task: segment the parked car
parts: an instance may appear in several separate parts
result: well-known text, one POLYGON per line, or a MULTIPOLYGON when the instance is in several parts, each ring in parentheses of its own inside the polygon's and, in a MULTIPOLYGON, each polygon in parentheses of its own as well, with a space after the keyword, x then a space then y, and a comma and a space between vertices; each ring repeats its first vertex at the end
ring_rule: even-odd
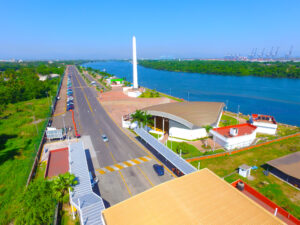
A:
POLYGON ((73 100, 73 97, 69 97, 68 96, 67 101, 72 100, 73 100))
POLYGON ((74 105, 67 105, 67 111, 71 111, 69 110, 74 109, 74 105))
POLYGON ((165 175, 164 174, 164 167, 163 166, 158 164, 154 164, 153 167, 155 171, 158 175, 159 176, 165 175))
POLYGON ((106 135, 104 134, 101 136, 103 141, 106 142, 108 142, 108 139, 106 135))

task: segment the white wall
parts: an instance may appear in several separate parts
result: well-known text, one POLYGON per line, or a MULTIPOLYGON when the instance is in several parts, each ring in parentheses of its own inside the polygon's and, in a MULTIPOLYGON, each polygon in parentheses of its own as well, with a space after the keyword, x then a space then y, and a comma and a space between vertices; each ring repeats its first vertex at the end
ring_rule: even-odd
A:
POLYGON ((266 134, 275 135, 277 130, 277 124, 273 124, 260 122, 253 122, 252 125, 257 126, 257 133, 261 133, 266 134))
POLYGON ((205 137, 207 136, 207 132, 206 132, 205 128, 192 129, 188 129, 175 127, 170 127, 169 130, 169 136, 171 137, 175 137, 190 140, 192 140, 205 137))
POLYGON ((231 150, 241 148, 250 146, 254 141, 256 137, 256 129, 252 134, 246 135, 226 138, 218 133, 212 130, 209 132, 214 136, 214 140, 223 147, 227 150, 231 150))

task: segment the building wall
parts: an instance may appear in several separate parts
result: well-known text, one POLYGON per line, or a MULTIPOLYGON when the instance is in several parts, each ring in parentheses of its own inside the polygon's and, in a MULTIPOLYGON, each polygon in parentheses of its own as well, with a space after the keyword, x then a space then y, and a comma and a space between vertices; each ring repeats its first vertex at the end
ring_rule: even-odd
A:
POLYGON ((253 122, 252 125, 257 126, 257 132, 260 133, 266 134, 275 135, 277 130, 277 124, 264 123, 260 122, 253 122))
POLYGON ((169 136, 171 137, 175 137, 190 140, 198 139, 199 138, 206 137, 207 135, 205 128, 190 129, 183 125, 175 121, 171 120, 169 120, 169 136))
POLYGON ((212 130, 211 129, 211 133, 214 137, 214 140, 223 147, 227 150, 231 150, 245 147, 249 146, 252 144, 256 137, 256 132, 255 130, 252 134, 234 137, 231 137, 227 138, 223 136, 212 130))

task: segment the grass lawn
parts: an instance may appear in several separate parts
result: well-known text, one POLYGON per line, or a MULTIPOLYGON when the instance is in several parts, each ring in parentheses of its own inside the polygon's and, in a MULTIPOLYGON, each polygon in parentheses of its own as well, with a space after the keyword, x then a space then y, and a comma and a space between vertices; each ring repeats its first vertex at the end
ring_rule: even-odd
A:
POLYGON ((148 133, 150 134, 157 139, 160 137, 161 137, 161 135, 154 133, 148 133))
POLYGON ((219 127, 221 127, 233 125, 239 124, 238 123, 237 119, 236 119, 233 117, 223 114, 221 117, 219 124, 219 127))
POLYGON ((27 179, 32 166, 36 151, 40 142, 46 119, 49 113, 48 101, 45 97, 44 99, 34 100, 16 103, 17 104, 10 104, 0 117, 1 117, 0 124, 0 224, 8 224, 13 219, 16 207, 15 202, 17 194, 21 193, 26 184, 27 179), (33 112, 35 116, 37 123, 33 123, 33 112), (38 133, 37 135, 36 125, 38 129, 38 133))
POLYGON ((160 97, 160 93, 155 90, 147 89, 146 90, 146 91, 142 93, 139 97, 142 98, 155 98, 160 97))
POLYGON ((294 134, 298 132, 300 132, 300 127, 294 127, 290 126, 278 125, 277 132, 277 136, 281 136, 280 137, 289 135, 294 134))
MULTIPOLYGON (((201 160, 201 168, 207 167, 221 177, 223 177, 235 171, 240 165, 244 163, 252 166, 257 165, 258 169, 254 171, 252 169, 251 174, 254 178, 252 181, 235 174, 226 178, 229 183, 239 178, 246 181, 250 185, 261 193, 298 218, 300 218, 300 195, 298 190, 285 183, 271 175, 267 176, 263 175, 263 170, 262 166, 268 161, 278 158, 285 155, 300 151, 300 137, 296 137, 269 144, 269 145, 258 147, 252 150, 242 152, 229 156, 227 156, 210 159, 201 160)), ((197 168, 198 161, 196 161, 191 164, 197 168)))
MULTIPOLYGON (((182 157, 186 159, 195 157, 207 155, 214 154, 222 152, 224 152, 225 151, 221 149, 219 150, 211 151, 207 151, 203 153, 204 152, 199 151, 195 146, 188 144, 187 145, 188 147, 187 152, 185 155, 182 151, 182 157)), ((177 148, 180 143, 181 142, 178 142, 172 141, 172 149, 175 153, 179 154, 179 150, 177 153, 177 148)), ((171 141, 167 141, 167 145, 170 150, 171 148, 171 141)))

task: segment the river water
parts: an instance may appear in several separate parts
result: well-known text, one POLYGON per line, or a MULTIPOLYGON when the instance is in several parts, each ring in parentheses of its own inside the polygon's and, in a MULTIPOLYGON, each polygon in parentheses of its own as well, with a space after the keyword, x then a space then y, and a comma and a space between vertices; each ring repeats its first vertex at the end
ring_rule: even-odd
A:
MULTIPOLYGON (((217 101, 224 102, 227 106, 228 111, 238 112, 238 110, 244 114, 250 114, 254 113, 272 115, 279 122, 300 126, 300 79, 290 79, 266 78, 251 76, 244 77, 200 74, 195 73, 173 72, 156 70, 138 66, 138 79, 139 85, 181 98, 191 101, 217 101)), ((125 78, 132 83, 132 63, 121 61, 105 61, 100 62, 88 63, 84 65, 97 69, 103 70, 116 76, 121 78, 125 78)))

